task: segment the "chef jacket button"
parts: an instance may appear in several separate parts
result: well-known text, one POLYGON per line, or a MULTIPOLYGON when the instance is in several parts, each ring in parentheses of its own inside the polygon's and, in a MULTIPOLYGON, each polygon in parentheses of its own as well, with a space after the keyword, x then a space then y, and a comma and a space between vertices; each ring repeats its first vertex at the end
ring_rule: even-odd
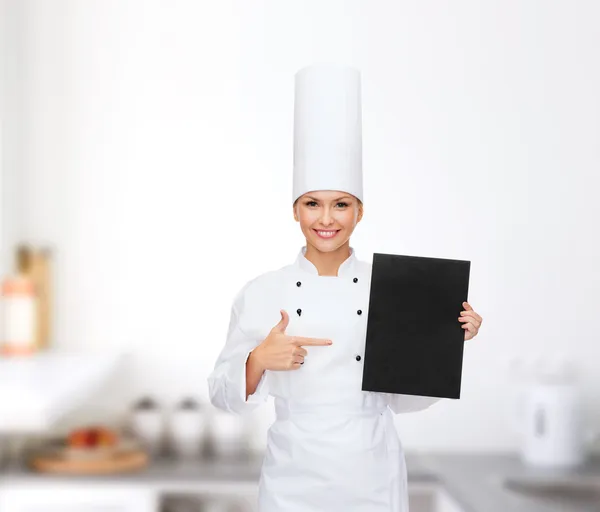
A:
POLYGON ((358 282, 358 278, 355 277, 353 280, 354 283, 357 283, 358 282))
POLYGON ((299 281, 295 284, 299 287, 301 286, 301 282, 299 281))
POLYGON ((356 361, 360 361, 361 360, 361 356, 360 355, 356 355, 356 361))
POLYGON ((300 316, 302 311, 301 309, 297 309, 297 313, 299 317, 300 316))
POLYGON ((359 309, 357 312, 358 315, 361 315, 362 314, 362 310, 359 309))

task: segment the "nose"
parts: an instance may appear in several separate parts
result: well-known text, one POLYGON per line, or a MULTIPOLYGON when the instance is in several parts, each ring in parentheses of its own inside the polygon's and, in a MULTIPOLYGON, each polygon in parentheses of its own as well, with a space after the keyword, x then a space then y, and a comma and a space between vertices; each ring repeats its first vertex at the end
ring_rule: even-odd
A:
POLYGON ((335 221, 330 213, 328 208, 323 209, 323 214, 321 218, 321 223, 324 227, 328 227, 335 221))

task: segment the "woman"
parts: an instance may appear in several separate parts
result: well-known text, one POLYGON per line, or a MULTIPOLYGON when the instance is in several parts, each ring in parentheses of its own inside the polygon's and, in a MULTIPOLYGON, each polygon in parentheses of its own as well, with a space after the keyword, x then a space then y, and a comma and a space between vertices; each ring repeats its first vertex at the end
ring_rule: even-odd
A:
MULTIPOLYGON (((406 468, 402 449, 391 414, 423 410, 439 400, 435 398, 361 391, 371 272, 371 264, 358 260, 349 240, 363 213, 360 113, 360 81, 356 69, 314 66, 301 70, 296 77, 293 214, 307 240, 293 264, 255 278, 242 288, 234 300, 227 341, 209 378, 210 399, 215 406, 241 415, 255 409, 271 395, 275 397, 276 419, 268 431, 267 447, 259 485, 259 512, 408 512, 406 468)), ((461 316, 466 340, 476 335, 483 319, 465 302, 461 316)))

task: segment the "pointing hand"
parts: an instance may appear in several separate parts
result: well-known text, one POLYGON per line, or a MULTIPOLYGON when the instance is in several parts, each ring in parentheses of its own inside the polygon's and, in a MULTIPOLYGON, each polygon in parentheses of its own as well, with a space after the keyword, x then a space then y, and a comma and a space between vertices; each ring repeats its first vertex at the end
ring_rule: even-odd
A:
POLYGON ((281 310, 281 320, 271 330, 267 337, 254 351, 258 363, 266 370, 298 370, 304 362, 304 358, 308 352, 302 346, 320 346, 331 345, 333 341, 326 339, 285 335, 285 331, 289 323, 289 316, 285 310, 281 310))

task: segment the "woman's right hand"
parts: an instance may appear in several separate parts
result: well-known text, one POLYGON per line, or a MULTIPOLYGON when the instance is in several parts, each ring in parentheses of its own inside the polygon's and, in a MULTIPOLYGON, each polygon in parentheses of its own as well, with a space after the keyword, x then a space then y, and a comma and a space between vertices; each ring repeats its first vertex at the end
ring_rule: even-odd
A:
POLYGON ((313 338, 286 335, 285 331, 289 323, 289 316, 285 310, 280 310, 282 318, 278 324, 273 327, 265 340, 253 350, 254 359, 261 366, 263 370, 295 370, 300 368, 308 352, 302 346, 320 346, 331 345, 332 341, 327 339, 313 338))

